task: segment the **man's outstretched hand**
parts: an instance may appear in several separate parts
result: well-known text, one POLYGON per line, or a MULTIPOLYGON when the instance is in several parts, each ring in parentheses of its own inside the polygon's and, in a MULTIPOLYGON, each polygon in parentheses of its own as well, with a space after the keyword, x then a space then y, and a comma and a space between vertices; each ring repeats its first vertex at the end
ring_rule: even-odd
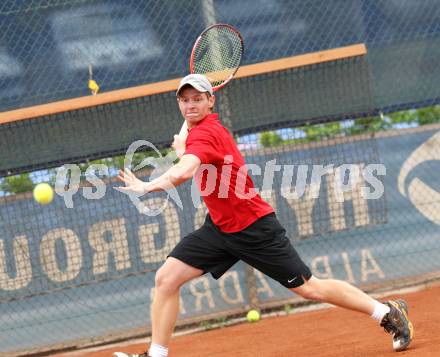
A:
POLYGON ((120 170, 117 179, 120 181, 125 183, 125 186, 119 186, 113 188, 121 192, 129 194, 130 193, 134 193, 138 195, 142 195, 149 192, 148 187, 148 183, 144 182, 136 177, 129 169, 125 168, 124 170, 120 170))

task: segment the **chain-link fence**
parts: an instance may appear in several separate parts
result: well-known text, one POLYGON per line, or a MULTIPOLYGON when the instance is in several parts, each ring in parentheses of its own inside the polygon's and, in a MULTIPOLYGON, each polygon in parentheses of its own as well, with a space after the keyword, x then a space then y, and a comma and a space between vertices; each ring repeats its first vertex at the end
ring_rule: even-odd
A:
MULTIPOLYGON (((1 180, 2 194, 0 198, 0 262, 1 320, 0 338, 3 351, 66 346, 77 340, 87 343, 124 336, 148 333, 155 272, 171 249, 181 238, 201 225, 207 212, 190 183, 178 188, 177 195, 156 194, 142 199, 141 204, 114 190, 116 170, 123 165, 120 157, 5 177, 1 180), (30 192, 37 182, 59 183, 54 199, 48 206, 37 203, 30 192), (140 207, 149 208, 151 215, 141 213, 140 207), (160 215, 153 214, 153 209, 159 209, 160 215)), ((332 277, 346 280, 369 290, 375 287, 392 287, 438 276, 439 232, 439 188, 436 178, 440 148, 438 124, 405 129, 371 132, 358 120, 282 129, 239 138, 241 148, 252 170, 255 183, 261 194, 275 209, 296 248, 317 277, 332 277)), ((264 308, 290 306, 299 300, 276 282, 255 271, 255 285, 249 285, 249 270, 240 262, 218 281, 204 275, 182 287, 179 324, 195 323, 207 326, 202 321, 245 312, 250 305, 264 308)), ((133 168, 154 153, 137 153, 133 168)), ((136 174, 146 181, 154 174, 150 169, 136 174)), ((154 162, 154 166, 171 164, 166 158, 154 162)), ((368 119, 367 124, 379 119, 368 119)))
POLYGON ((0 110, 4 110, 89 94, 88 87, 89 65, 102 91, 128 87, 182 76, 187 73, 190 50, 196 37, 207 25, 217 22, 225 22, 237 27, 244 37, 246 49, 244 64, 253 63, 359 43, 367 44, 374 80, 376 106, 393 110, 406 108, 408 104, 431 105, 440 98, 439 87, 438 49, 440 12, 437 0, 404 0, 400 1, 376 0, 333 1, 311 0, 275 0, 267 1, 199 0, 183 1, 129 0, 124 2, 107 0, 70 0, 27 1, 7 0, 0 5, 0 20, 2 31, 0 35, 0 110))
MULTIPOLYGON (((262 196, 272 205, 298 251, 317 277, 336 277, 368 289, 412 283, 417 280, 438 277, 440 190, 436 176, 440 157, 439 94, 440 10, 436 1, 207 1, 97 1, 23 1, 4 1, 0 6, 2 28, 0 54, 1 111, 90 94, 87 87, 90 71, 104 92, 178 77, 186 74, 191 44, 206 25, 216 22, 228 22, 239 29, 245 40, 245 64, 249 64, 359 43, 367 44, 368 55, 235 80, 217 95, 220 115, 235 136, 248 163, 253 164, 252 177, 262 196)), ((123 166, 128 145, 140 139, 131 167, 149 165, 136 173, 146 181, 172 162, 168 144, 181 123, 173 91, 161 94, 0 124, 0 350, 10 356, 15 351, 63 346, 148 333, 155 272, 175 244, 184 236, 202 224, 206 211, 190 182, 180 187, 177 192, 155 194, 135 202, 113 189, 117 170, 123 166), (52 203, 40 205, 31 195, 36 183, 47 182, 57 189, 52 203), (146 141, 158 145, 159 149, 145 151, 146 141), (140 209, 158 209, 161 214, 143 214, 140 209)), ((244 313, 249 306, 269 308, 295 303, 298 299, 272 280, 239 263, 217 281, 206 275, 185 285, 181 291, 179 324, 197 324, 212 318, 244 313)))

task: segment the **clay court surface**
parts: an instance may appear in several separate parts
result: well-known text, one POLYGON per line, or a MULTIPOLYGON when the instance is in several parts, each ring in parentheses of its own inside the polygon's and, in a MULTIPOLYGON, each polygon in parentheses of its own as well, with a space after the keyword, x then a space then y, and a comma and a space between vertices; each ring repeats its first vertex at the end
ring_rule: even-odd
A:
MULTIPOLYGON (((332 308, 283 316, 265 318, 257 323, 246 323, 214 330, 174 338, 170 346, 170 357, 208 357, 223 356, 256 357, 345 356, 392 356, 399 357, 418 356, 429 357, 440 356, 440 285, 436 284, 421 291, 400 295, 408 301, 410 312, 409 316, 415 327, 415 337, 411 346, 407 351, 397 353, 392 350, 390 335, 386 334, 372 319, 356 313, 336 308, 332 308)), ((77 356, 98 357, 111 356, 114 351, 134 352, 139 353, 145 349, 146 344, 133 344, 125 343, 120 346, 115 345, 100 350, 78 352, 58 355, 58 357, 77 356)))

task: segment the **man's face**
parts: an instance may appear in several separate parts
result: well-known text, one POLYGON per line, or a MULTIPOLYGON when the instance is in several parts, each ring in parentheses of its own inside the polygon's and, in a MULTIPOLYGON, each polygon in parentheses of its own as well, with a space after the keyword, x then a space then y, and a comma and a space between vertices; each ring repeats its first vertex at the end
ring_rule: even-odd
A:
POLYGON ((200 121, 207 115, 211 113, 211 109, 214 105, 215 101, 215 97, 198 91, 192 87, 188 86, 188 87, 182 89, 179 95, 178 100, 178 105, 183 117, 185 118, 189 127, 193 127, 196 123, 200 121))

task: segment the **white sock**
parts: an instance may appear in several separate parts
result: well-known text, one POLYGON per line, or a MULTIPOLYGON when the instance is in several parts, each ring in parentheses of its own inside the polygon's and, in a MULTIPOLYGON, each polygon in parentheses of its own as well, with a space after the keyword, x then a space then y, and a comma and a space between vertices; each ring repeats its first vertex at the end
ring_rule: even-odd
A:
POLYGON ((167 357, 168 355, 168 348, 165 347, 154 343, 150 346, 149 352, 148 352, 150 357, 167 357))
POLYGON ((385 315, 390 311, 390 307, 377 301, 375 301, 375 306, 373 314, 371 316, 372 318, 380 323, 385 315))

